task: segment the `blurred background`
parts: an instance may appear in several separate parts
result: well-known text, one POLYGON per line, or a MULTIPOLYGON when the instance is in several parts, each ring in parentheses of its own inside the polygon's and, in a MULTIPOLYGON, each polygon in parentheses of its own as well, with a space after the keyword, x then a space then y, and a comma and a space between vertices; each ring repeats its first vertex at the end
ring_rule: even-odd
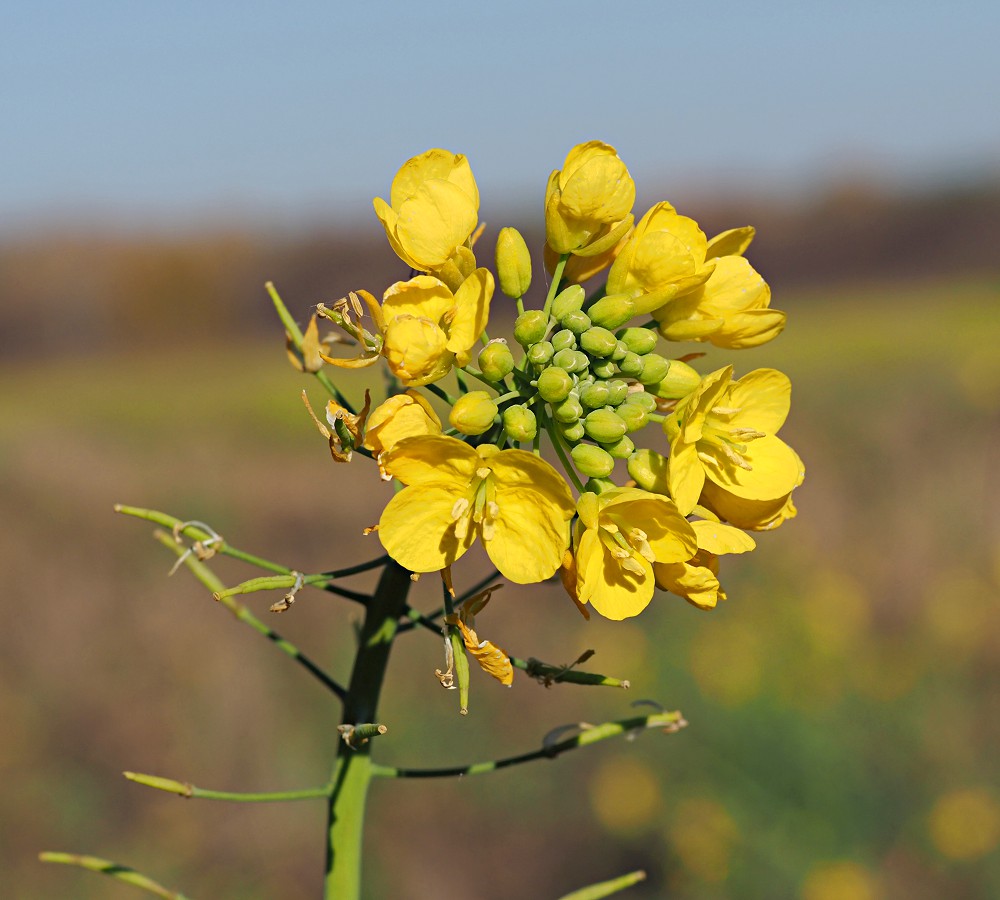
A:
MULTIPOLYGON (((638 867, 651 877, 628 898, 978 899, 1000 896, 1000 608, 1000 478, 997 473, 1000 397, 1000 73, 995 50, 1000 8, 985 2, 760 4, 422 3, 391 11, 388 4, 38 2, 2 12, 0 221, 0 563, 6 599, 0 642, 0 894, 10 898, 128 898, 136 893, 101 876, 38 864, 40 849, 95 853, 135 867, 196 898, 314 897, 321 887, 323 803, 257 806, 185 801, 125 782, 124 768, 226 790, 275 790, 323 783, 337 739, 338 709, 314 682, 215 603, 151 536, 150 526, 112 514, 117 501, 211 522, 232 544, 308 572, 349 565, 378 551, 360 535, 388 496, 363 459, 337 468, 301 408, 299 390, 321 393, 286 363, 281 332, 262 286, 270 278, 303 322, 311 305, 406 278, 369 206, 405 159, 435 145, 468 154, 481 189, 484 249, 510 223, 540 246, 544 181, 574 143, 598 137, 616 146, 639 186, 638 212, 665 198, 713 232, 747 223, 759 229, 749 256, 790 318, 785 334, 757 351, 712 354, 698 365, 777 366, 794 380, 793 413, 782 434, 807 462, 797 518, 722 569, 730 600, 709 614, 667 595, 629 622, 582 621, 556 585, 503 589, 488 610, 489 637, 515 655, 566 664, 591 647, 589 669, 632 680, 632 690, 537 685, 520 672, 510 692, 475 675, 470 716, 435 681, 440 643, 420 631, 399 642, 385 693, 378 759, 401 766, 446 766, 531 750, 555 725, 628 717, 637 698, 681 709, 691 726, 466 780, 376 783, 368 821, 367 870, 371 898, 549 898, 638 867)), ((314 591, 272 625, 344 679, 357 609, 314 591)), ((223 560, 215 568, 230 585, 257 573, 223 560)), ((414 602, 431 610, 439 596, 427 578, 414 602)), ((456 576, 465 587, 476 578, 475 559, 456 576)), ((275 596, 247 598, 262 617, 275 596)))

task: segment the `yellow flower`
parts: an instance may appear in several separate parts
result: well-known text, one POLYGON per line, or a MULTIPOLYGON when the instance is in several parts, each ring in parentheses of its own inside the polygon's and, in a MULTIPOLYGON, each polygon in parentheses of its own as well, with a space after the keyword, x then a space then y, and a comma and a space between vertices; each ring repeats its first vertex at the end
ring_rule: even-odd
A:
POLYGON ((388 478, 381 464, 382 456, 403 438, 420 435, 440 434, 442 430, 441 421, 427 400, 415 390, 408 391, 390 397, 371 412, 368 418, 364 446, 375 454, 383 477, 388 478))
POLYGON ((654 590, 653 563, 676 563, 691 558, 698 548, 694 531, 669 498, 633 488, 615 488, 599 494, 583 493, 578 502, 579 519, 574 530, 574 565, 564 566, 564 585, 569 581, 570 595, 580 604, 590 603, 598 613, 610 619, 618 620, 637 615, 649 604, 654 590))
MULTIPOLYGON (((720 487, 710 480, 706 480, 702 494, 701 503, 721 518, 739 528, 754 531, 772 530, 798 514, 792 499, 792 492, 770 500, 756 500, 739 497, 720 487)), ((795 486, 801 483, 804 466, 798 461, 800 476, 795 486)))
POLYGON ((568 543, 568 524, 575 507, 567 484, 551 465, 530 453, 514 449, 500 450, 491 444, 473 448, 458 439, 445 436, 419 436, 400 441, 383 458, 385 469, 407 486, 391 499, 382 514, 378 534, 388 554, 412 572, 433 572, 452 564, 466 552, 478 535, 495 566, 509 580, 518 583, 542 582, 557 570, 568 543))
MULTIPOLYGON (((474 265, 470 239, 478 220, 479 192, 466 156, 441 149, 432 149, 407 161, 393 179, 389 203, 378 197, 373 201, 374 209, 396 254, 414 270, 444 274, 455 265, 466 274, 474 265)), ((450 278, 446 278, 454 289, 458 287, 450 278)))
POLYGON ((690 523, 697 537, 698 552, 688 561, 664 564, 656 563, 653 567, 656 586, 680 596, 702 609, 713 609, 719 600, 726 600, 726 595, 718 580, 718 555, 730 553, 737 554, 753 550, 756 544, 750 536, 736 528, 709 520, 698 520, 690 523))
POLYGON ((680 403, 663 424, 671 446, 668 466, 668 482, 672 496, 683 514, 689 514, 698 502, 707 481, 741 500, 764 501, 785 498, 802 480, 804 472, 801 461, 792 449, 776 436, 789 411, 791 386, 788 377, 773 369, 757 369, 735 382, 731 381, 732 369, 731 365, 705 377, 699 387, 680 403))
POLYGON ((758 346, 774 338, 783 330, 786 320, 785 312, 769 309, 771 294, 769 286, 744 258, 737 256, 725 256, 715 260, 715 269, 704 284, 652 311, 653 318, 659 321, 659 333, 670 341, 707 341, 717 346, 729 349, 740 349, 758 346))
POLYGON ((630 228, 634 220, 631 210, 635 199, 634 182, 613 147, 597 140, 575 146, 567 155, 562 169, 552 171, 546 188, 545 211, 547 243, 556 254, 572 253, 579 256, 597 256, 614 247, 630 228))

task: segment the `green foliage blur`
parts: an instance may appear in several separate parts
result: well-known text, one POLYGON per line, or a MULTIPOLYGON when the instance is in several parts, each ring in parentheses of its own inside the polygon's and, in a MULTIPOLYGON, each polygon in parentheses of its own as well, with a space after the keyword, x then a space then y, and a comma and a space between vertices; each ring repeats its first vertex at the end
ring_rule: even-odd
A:
MULTIPOLYGON (((779 367, 793 378, 793 412, 783 434, 807 463, 797 519, 760 539, 757 552, 722 567, 729 602, 707 613, 665 594, 634 621, 583 621, 557 585, 503 588, 483 615, 479 631, 514 655, 567 664, 589 647, 597 651, 585 668, 632 680, 632 690, 538 685, 519 672, 510 691, 475 673, 468 717, 433 675, 443 662, 441 641, 415 630, 395 648, 380 719, 389 726, 375 757, 394 766, 446 766, 534 750, 556 725, 627 717, 637 699, 681 709, 691 725, 677 734, 606 743, 561 758, 464 780, 376 782, 368 819, 367 874, 371 898, 552 897, 638 867, 651 875, 629 898, 863 900, 898 897, 984 899, 1000 895, 1000 606, 1000 484, 996 467, 1000 394, 1000 290, 995 280, 948 281, 778 293, 790 327, 770 346, 696 362, 702 371, 732 357, 740 374, 759 366, 779 367)), ((125 782, 121 770, 148 772, 223 790, 275 790, 323 783, 337 742, 338 705, 268 643, 234 620, 184 570, 167 579, 172 560, 142 523, 113 516, 112 503, 128 502, 211 523, 231 543, 310 573, 378 555, 377 538, 361 536, 390 494, 367 459, 337 466, 300 405, 299 390, 320 391, 287 365, 277 323, 270 341, 195 326, 197 340, 91 356, 28 357, 0 366, 0 556, 6 599, 0 642, 0 894, 13 897, 129 898, 135 893, 100 876, 37 863, 40 849, 94 853, 120 861, 194 897, 250 899, 317 895, 322 875, 324 811, 321 803, 255 806, 182 800, 125 782)), ((327 594, 304 592, 289 613, 268 615, 269 594, 245 598, 258 615, 344 679, 359 612, 327 594)), ((428 575, 417 585, 415 603, 428 611, 438 605, 440 586, 428 575)), ((256 574, 224 559, 211 565, 230 585, 256 574)), ((454 570, 459 590, 475 581, 481 569, 463 563, 454 570)))

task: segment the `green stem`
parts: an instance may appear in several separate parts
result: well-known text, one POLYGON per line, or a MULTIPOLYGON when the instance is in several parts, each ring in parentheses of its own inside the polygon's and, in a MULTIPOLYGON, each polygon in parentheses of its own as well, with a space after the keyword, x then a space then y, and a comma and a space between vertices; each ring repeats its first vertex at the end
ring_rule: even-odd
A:
POLYGON ((550 313, 551 307, 558 290, 566 264, 569 258, 570 254, 566 253, 561 255, 553 273, 552 278, 546 298, 544 306, 544 311, 547 317, 550 313))
POLYGON ((436 384, 431 383, 424 386, 426 390, 434 394, 447 403, 452 406, 457 402, 457 398, 454 397, 446 392, 446 391, 436 384))
POLYGON ((123 775, 128 780, 149 787, 188 798, 216 800, 235 802, 276 802, 293 801, 326 797, 330 795, 330 785, 300 790, 255 793, 219 791, 200 788, 191 784, 163 777, 125 771, 123 775))
MULTIPOLYGON (((360 897, 363 823, 367 791, 372 771, 369 743, 363 743, 356 750, 341 740, 331 779, 332 789, 328 811, 327 853, 324 892, 325 900, 356 900, 360 897)), ((409 573, 393 561, 385 567, 374 595, 367 606, 345 704, 343 723, 350 725, 377 722, 376 711, 391 648, 401 616, 405 613, 407 596, 411 583, 409 573)))
POLYGON ((565 452, 562 438, 549 415, 546 411, 540 409, 543 426, 548 434, 563 467, 573 484, 582 495, 584 487, 565 452))
POLYGON ((187 900, 185 895, 168 889, 144 875, 129 867, 98 857, 58 852, 44 852, 39 854, 39 861, 71 865, 110 876, 111 878, 141 889, 165 900, 187 900))

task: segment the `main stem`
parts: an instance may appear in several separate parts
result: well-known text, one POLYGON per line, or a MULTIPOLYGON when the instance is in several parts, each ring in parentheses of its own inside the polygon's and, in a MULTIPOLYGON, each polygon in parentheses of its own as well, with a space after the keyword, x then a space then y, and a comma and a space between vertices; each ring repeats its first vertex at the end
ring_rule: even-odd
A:
MULTIPOLYGON (((367 791, 371 776, 370 742, 354 748, 340 741, 332 777, 333 788, 329 802, 327 854, 324 893, 325 900, 358 900, 361 895, 361 867, 363 824, 367 791)), ((344 704, 344 724, 376 723, 376 711, 391 648, 401 615, 405 615, 407 595, 411 583, 409 572, 390 560, 386 565, 373 598, 367 605, 357 653, 344 704)))

